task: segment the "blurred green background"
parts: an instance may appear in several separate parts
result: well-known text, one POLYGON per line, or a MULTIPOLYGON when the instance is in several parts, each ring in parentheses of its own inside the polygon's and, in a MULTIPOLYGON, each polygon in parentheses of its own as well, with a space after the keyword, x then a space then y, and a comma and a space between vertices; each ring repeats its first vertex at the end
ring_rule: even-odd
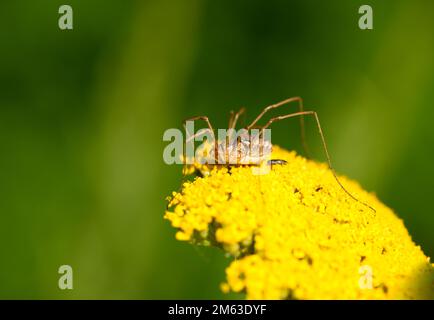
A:
MULTIPOLYGON (((429 256, 434 257, 434 220, 432 199, 434 188, 434 132, 432 123, 434 114, 434 1, 424 1, 261 1, 195 0, 111 1, 103 0, 33 1, 18 0, 0 2, 0 298, 147 298, 228 298, 218 290, 228 261, 219 250, 194 247, 174 240, 174 231, 163 218, 166 196, 179 187, 181 167, 164 165, 162 158, 164 129, 180 126, 182 119, 195 115, 208 115, 216 127, 226 127, 229 110, 245 106, 250 120, 266 105, 297 95, 304 97, 306 108, 318 111, 336 170, 361 182, 367 190, 373 191, 403 219, 413 238, 429 256), (60 291, 57 286, 58 266, 70 264, 74 271, 74 290, 60 291), (58 9, 61 4, 70 4, 74 11, 74 30, 62 31, 58 28, 58 9), (374 12, 374 31, 358 29, 358 7, 370 3, 374 12)), ((297 120, 276 124, 273 130, 273 142, 301 152, 297 120)), ((324 161, 314 122, 308 121, 308 139, 315 158, 324 161)))

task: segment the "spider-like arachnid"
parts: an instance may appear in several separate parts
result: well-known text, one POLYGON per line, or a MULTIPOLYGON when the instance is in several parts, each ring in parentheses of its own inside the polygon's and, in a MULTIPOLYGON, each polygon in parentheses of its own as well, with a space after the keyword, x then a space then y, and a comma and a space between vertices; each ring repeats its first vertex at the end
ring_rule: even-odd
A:
MULTIPOLYGON (((315 111, 303 111, 303 99, 300 97, 292 97, 272 105, 265 107, 259 115, 247 126, 243 128, 243 132, 237 136, 235 140, 229 141, 230 136, 223 140, 213 139, 214 146, 207 158, 214 160, 212 164, 224 164, 228 166, 241 165, 257 165, 264 159, 264 155, 271 154, 272 146, 271 141, 260 139, 253 139, 247 135, 251 129, 259 129, 257 136, 262 134, 273 122, 295 117, 300 117, 301 140, 306 153, 309 155, 305 134, 304 116, 310 115, 314 117, 322 143, 322 146, 327 160, 328 166, 336 181, 344 192, 354 200, 369 208, 375 212, 376 210, 368 204, 358 199, 347 190, 340 181, 332 165, 327 146, 318 116, 315 111), (256 126, 257 122, 270 110, 278 108, 292 102, 298 102, 298 112, 278 116, 271 118, 264 126, 256 126), (229 160, 227 155, 235 152, 237 156, 235 162, 229 160), (254 150, 260 152, 246 152, 246 150, 254 150)), ((214 130, 207 116, 196 116, 184 120, 183 124, 189 136, 186 126, 187 121, 204 120, 208 128, 193 135, 191 135, 185 140, 188 142, 207 132, 214 136, 214 130)), ((242 107, 237 113, 231 112, 228 129, 235 129, 239 117, 246 111, 242 107)), ((287 161, 279 159, 272 159, 267 161, 269 165, 285 165, 287 161)))

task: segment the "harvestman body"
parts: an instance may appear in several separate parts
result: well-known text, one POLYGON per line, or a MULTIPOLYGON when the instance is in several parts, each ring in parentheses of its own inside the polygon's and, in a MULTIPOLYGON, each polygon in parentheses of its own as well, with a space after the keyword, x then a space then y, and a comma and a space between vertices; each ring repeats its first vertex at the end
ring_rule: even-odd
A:
MULTIPOLYGON (((322 142, 323 149, 327 160, 328 165, 335 179, 343 191, 354 200, 369 208, 375 212, 376 210, 368 204, 358 199, 349 192, 343 185, 338 178, 332 166, 328 150, 318 116, 315 111, 303 111, 303 99, 300 97, 293 97, 275 104, 268 106, 247 126, 244 128, 248 133, 251 129, 258 128, 262 131, 270 126, 274 122, 293 117, 300 117, 301 140, 306 153, 309 155, 305 134, 304 115, 310 115, 314 117, 322 142), (299 111, 294 113, 287 114, 271 118, 264 126, 255 127, 256 123, 269 111, 290 103, 293 102, 298 102, 299 111)), ((262 154, 271 153, 271 142, 258 139, 259 145, 246 145, 251 140, 238 138, 234 143, 228 144, 227 141, 218 141, 214 138, 214 148, 211 154, 216 159, 215 163, 219 163, 219 154, 226 154, 225 150, 229 152, 234 151, 240 155, 247 154, 240 151, 241 149, 250 148, 259 148, 262 154)), ((184 120, 183 124, 186 128, 186 121, 202 120, 206 122, 208 128, 204 131, 208 131, 214 136, 214 130, 207 116, 197 116, 184 120)), ((245 112, 245 108, 241 108, 237 113, 231 112, 228 128, 235 129, 238 120, 241 114, 245 112)), ((239 157, 236 165, 242 164, 257 165, 260 159, 256 158, 251 159, 247 158, 241 159, 239 157)), ((271 165, 282 165, 286 164, 286 160, 276 159, 272 159, 267 162, 271 165)), ((204 133, 203 131, 195 134, 189 137, 186 142, 187 142, 204 133)), ((227 162, 229 166, 234 165, 227 162)))

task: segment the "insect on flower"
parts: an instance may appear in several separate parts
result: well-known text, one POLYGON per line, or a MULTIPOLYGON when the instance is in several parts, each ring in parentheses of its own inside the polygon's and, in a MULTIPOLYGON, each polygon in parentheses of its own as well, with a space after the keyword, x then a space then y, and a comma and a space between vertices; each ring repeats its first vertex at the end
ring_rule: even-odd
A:
MULTIPOLYGON (((301 138, 303 147, 307 155, 309 155, 308 147, 306 142, 305 131, 304 116, 313 116, 315 120, 328 166, 336 181, 344 192, 355 201, 360 203, 374 211, 376 211, 372 206, 358 199, 349 192, 343 185, 339 179, 332 165, 331 160, 318 115, 315 111, 304 111, 303 106, 303 99, 300 97, 293 97, 271 105, 266 107, 262 111, 250 124, 243 128, 237 133, 235 129, 239 118, 245 111, 244 107, 235 113, 231 111, 227 133, 223 139, 216 139, 214 130, 207 116, 197 116, 186 119, 183 123, 187 136, 185 143, 189 143, 199 136, 207 133, 210 137, 211 147, 204 155, 201 160, 208 165, 241 166, 239 165, 257 166, 265 163, 270 166, 275 165, 285 165, 287 161, 279 159, 269 159, 272 149, 272 145, 270 139, 264 139, 264 132, 275 122, 289 118, 300 117, 300 122, 301 138), (258 121, 269 111, 291 103, 298 102, 298 111, 296 112, 273 117, 263 126, 257 126, 258 121), (192 135, 188 130, 186 125, 188 121, 195 121, 200 119, 206 123, 207 128, 200 131, 192 135)), ((187 158, 184 153, 184 165, 187 158)))

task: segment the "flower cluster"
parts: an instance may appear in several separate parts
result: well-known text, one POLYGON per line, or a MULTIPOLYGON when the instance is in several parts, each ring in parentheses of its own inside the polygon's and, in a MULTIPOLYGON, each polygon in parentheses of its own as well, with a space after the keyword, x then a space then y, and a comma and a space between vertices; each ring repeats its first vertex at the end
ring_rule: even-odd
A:
POLYGON ((355 182, 343 177, 339 177, 347 189, 357 198, 375 208, 376 212, 349 197, 337 183, 327 166, 304 158, 280 148, 273 146, 272 158, 286 160, 287 164, 273 166, 271 171, 264 175, 254 175, 248 166, 232 166, 194 167, 201 174, 193 180, 183 184, 181 192, 171 195, 165 216, 177 230, 176 239, 197 244, 218 246, 235 258, 226 269, 226 282, 221 285, 223 291, 245 292, 247 299, 404 299, 432 297, 434 268, 419 246, 414 245, 402 221, 373 195, 366 192, 355 182))

